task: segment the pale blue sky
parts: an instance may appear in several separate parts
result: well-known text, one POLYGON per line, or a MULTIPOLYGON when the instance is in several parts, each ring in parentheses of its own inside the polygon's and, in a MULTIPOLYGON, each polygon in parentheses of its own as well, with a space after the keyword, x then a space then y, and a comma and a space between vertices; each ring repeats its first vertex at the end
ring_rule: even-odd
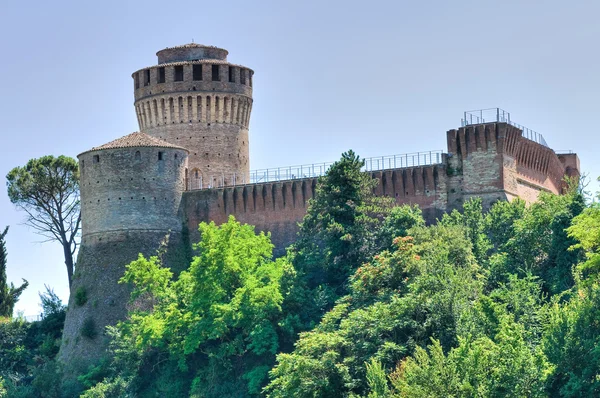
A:
MULTIPOLYGON (((511 111, 512 119, 543 134, 552 149, 571 149, 579 153, 583 171, 594 177, 600 175, 598 128, 600 80, 599 66, 600 2, 596 1, 322 1, 124 1, 39 1, 29 2, 4 2, 0 8, 0 35, 2 92, 0 99, 0 176, 31 158, 49 154, 74 156, 83 151, 138 129, 134 111, 131 72, 156 63, 156 50, 192 41, 228 48, 230 61, 254 68, 254 102, 250 130, 251 169, 336 160, 341 152, 351 148, 366 157, 445 148, 445 131, 459 126, 463 110, 498 107, 511 111)), ((27 315, 38 313, 38 292, 48 283, 66 301, 69 292, 60 246, 35 243, 41 239, 22 224, 23 214, 16 211, 3 190, 0 194, 0 228, 10 224, 8 280, 28 279, 31 284, 16 307, 27 315)))

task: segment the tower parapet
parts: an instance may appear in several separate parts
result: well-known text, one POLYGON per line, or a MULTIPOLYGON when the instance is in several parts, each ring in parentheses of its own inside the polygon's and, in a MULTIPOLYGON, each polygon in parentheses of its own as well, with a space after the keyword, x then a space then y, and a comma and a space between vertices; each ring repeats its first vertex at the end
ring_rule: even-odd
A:
POLYGON ((212 187, 231 184, 227 179, 235 177, 237 181, 249 181, 249 150, 248 133, 252 102, 253 69, 227 62, 228 51, 220 48, 192 43, 162 50, 157 53, 159 64, 133 72, 136 115, 141 131, 149 135, 183 147, 189 150, 190 188, 212 187))

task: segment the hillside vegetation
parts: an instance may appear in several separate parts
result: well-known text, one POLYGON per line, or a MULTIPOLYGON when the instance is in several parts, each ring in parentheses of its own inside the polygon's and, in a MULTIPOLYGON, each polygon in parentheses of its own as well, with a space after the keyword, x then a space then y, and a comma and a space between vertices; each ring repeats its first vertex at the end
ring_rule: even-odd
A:
POLYGON ((200 224, 201 238, 189 267, 178 275, 162 265, 160 253, 150 258, 140 257, 128 265, 121 281, 132 286, 133 309, 126 320, 107 330, 113 340, 106 359, 61 388, 54 388, 62 376, 53 359, 55 349, 53 331, 42 341, 26 341, 32 325, 17 320, 0 323, 0 395, 17 396, 150 397, 354 397, 377 398, 415 397, 600 397, 600 208, 597 203, 587 203, 577 186, 561 197, 543 193, 538 202, 527 207, 523 201, 498 202, 485 214, 478 198, 465 202, 461 212, 454 211, 427 227, 419 209, 413 206, 394 207, 392 199, 373 196, 374 180, 360 170, 363 161, 350 150, 320 180, 297 239, 284 257, 273 259, 270 237, 230 218, 224 225, 200 224))

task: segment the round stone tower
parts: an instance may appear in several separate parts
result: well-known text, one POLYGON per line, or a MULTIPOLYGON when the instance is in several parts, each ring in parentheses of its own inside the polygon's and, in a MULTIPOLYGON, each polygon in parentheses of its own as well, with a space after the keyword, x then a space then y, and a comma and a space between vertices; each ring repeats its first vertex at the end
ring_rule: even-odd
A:
POLYGON ((64 363, 67 373, 82 369, 102 357, 108 341, 104 328, 126 318, 130 292, 126 285, 117 283, 124 273, 126 265, 137 258, 139 253, 149 256, 155 255, 163 243, 169 248, 162 262, 173 268, 180 268, 185 264, 177 264, 177 258, 186 252, 179 213, 188 161, 188 153, 186 149, 141 133, 134 133, 79 154, 82 236, 70 297, 59 358, 64 363))
POLYGON ((249 153, 248 130, 252 104, 253 71, 246 67, 229 63, 227 59, 228 51, 220 48, 193 43, 164 49, 157 53, 158 65, 145 68, 133 73, 136 112, 141 132, 189 149, 189 174, 186 189, 195 189, 249 183, 249 153))

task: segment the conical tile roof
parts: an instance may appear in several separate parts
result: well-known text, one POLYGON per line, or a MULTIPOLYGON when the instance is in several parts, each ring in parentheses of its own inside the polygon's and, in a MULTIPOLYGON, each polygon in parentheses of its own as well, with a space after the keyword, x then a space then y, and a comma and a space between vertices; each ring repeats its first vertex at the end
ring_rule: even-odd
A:
POLYGON ((153 137, 141 132, 135 132, 117 139, 100 146, 95 147, 82 153, 99 150, 135 147, 151 147, 170 148, 179 149, 187 151, 187 149, 170 143, 160 139, 153 137))

